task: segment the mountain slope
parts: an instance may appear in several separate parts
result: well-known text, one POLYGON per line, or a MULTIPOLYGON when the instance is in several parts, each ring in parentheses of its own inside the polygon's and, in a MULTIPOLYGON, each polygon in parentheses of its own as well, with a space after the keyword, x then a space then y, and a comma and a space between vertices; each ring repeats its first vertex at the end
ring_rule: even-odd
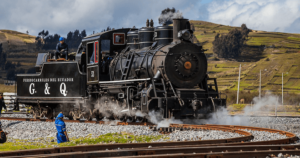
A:
POLYGON ((195 35, 200 43, 203 45, 204 49, 208 49, 207 54, 209 61, 208 70, 209 76, 218 78, 218 85, 221 90, 237 90, 238 68, 240 64, 242 65, 241 78, 241 82, 240 86, 241 90, 257 91, 259 86, 259 74, 262 69, 262 90, 277 92, 281 91, 281 83, 282 81, 281 76, 284 72, 284 92, 291 92, 300 93, 300 67, 299 63, 300 55, 300 34, 294 34, 274 32, 257 31, 255 30, 249 33, 249 38, 246 44, 247 45, 241 57, 236 60, 225 60, 223 59, 219 61, 215 60, 213 53, 212 43, 217 33, 224 34, 228 33, 231 29, 238 28, 201 21, 190 21, 195 27, 195 35))

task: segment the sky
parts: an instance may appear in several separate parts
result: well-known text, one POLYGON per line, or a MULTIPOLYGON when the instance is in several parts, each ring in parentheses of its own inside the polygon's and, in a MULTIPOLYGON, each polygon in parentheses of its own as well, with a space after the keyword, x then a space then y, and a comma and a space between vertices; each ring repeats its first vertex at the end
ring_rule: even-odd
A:
POLYGON ((173 7, 183 13, 184 18, 192 20, 202 20, 225 25, 235 26, 239 26, 244 23, 250 28, 256 30, 296 33, 300 33, 300 0, 0 0, 0 29, 8 29, 23 32, 29 31, 29 34, 36 36, 41 30, 49 30, 49 34, 57 33, 65 37, 69 31, 80 30, 86 29, 88 36, 94 32, 99 32, 109 26, 112 28, 133 27, 144 27, 147 19, 153 19, 156 27, 158 24, 158 18, 162 10, 168 7, 171 8, 173 7))

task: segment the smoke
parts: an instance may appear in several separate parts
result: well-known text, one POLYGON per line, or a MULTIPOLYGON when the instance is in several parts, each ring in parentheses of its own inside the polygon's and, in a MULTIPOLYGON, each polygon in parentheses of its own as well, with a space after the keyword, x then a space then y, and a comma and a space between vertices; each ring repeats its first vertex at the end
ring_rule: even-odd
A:
POLYGON ((177 12, 175 8, 169 9, 171 8, 167 8, 165 9, 161 12, 161 16, 160 14, 158 21, 159 19, 159 24, 164 24, 169 25, 167 24, 171 24, 174 22, 171 20, 176 19, 181 19, 183 18, 182 11, 181 13, 178 9, 177 12))
POLYGON ((271 95, 267 95, 265 96, 260 98, 258 97, 253 98, 254 106, 246 106, 244 109, 244 115, 248 115, 251 114, 256 111, 262 111, 268 112, 276 108, 279 104, 278 100, 278 96, 271 95))
POLYGON ((154 110, 149 112, 148 117, 147 119, 152 123, 157 125, 157 129, 161 127, 169 127, 171 123, 172 124, 182 124, 183 122, 179 120, 174 119, 174 117, 173 117, 169 119, 164 119, 162 113, 160 112, 155 112, 154 110))
POLYGON ((217 112, 211 114, 209 119, 204 121, 202 121, 197 123, 215 124, 234 125, 242 125, 246 126, 250 125, 250 123, 248 116, 253 114, 254 115, 258 112, 268 112, 272 111, 279 105, 278 98, 277 96, 271 95, 267 95, 265 96, 260 98, 256 96, 253 100, 254 105, 250 106, 251 105, 246 106, 243 110, 243 114, 241 115, 231 116, 226 108, 221 108, 217 110, 217 112))

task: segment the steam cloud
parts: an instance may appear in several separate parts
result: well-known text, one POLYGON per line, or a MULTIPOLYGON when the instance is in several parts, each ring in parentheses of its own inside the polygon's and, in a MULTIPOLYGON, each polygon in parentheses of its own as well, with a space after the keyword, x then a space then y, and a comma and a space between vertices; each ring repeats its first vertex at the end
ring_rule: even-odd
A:
POLYGON ((157 129, 161 127, 169 127, 171 123, 172 124, 182 124, 183 122, 179 120, 174 119, 173 117, 169 119, 164 119, 162 114, 158 112, 152 111, 150 111, 148 115, 148 121, 157 125, 157 129))
POLYGON ((168 119, 164 119, 162 113, 155 111, 151 111, 147 114, 140 111, 135 111, 130 112, 122 109, 126 106, 125 105, 117 103, 113 101, 108 98, 102 97, 99 101, 95 106, 95 108, 101 110, 101 112, 106 118, 112 115, 116 116, 121 117, 125 115, 129 116, 146 117, 148 121, 157 125, 157 128, 164 127, 168 127, 172 124, 180 124, 184 123, 191 124, 212 124, 235 125, 240 125, 249 126, 250 124, 249 120, 246 116, 253 114, 258 111, 274 111, 279 104, 277 96, 271 95, 267 95, 260 98, 256 96, 253 100, 254 105, 250 106, 246 106, 243 111, 244 112, 242 116, 231 116, 226 108, 220 108, 217 112, 210 114, 209 119, 205 119, 183 120, 177 120, 173 118, 168 119))
POLYGON ((233 125, 242 125, 246 126, 250 125, 250 124, 249 120, 245 117, 243 116, 249 116, 247 115, 253 114, 258 111, 262 111, 268 112, 272 110, 272 111, 279 105, 278 98, 277 96, 271 95, 266 95, 266 96, 259 98, 260 97, 255 97, 253 100, 254 103, 252 107, 250 106, 246 106, 243 111, 244 112, 242 116, 230 116, 229 113, 226 108, 222 108, 220 109, 216 112, 211 114, 211 118, 205 121, 201 121, 200 123, 216 124, 233 125))
POLYGON ((159 18, 159 23, 162 24, 166 24, 166 25, 174 23, 171 21, 174 19, 182 19, 183 17, 182 12, 179 11, 174 8, 170 9, 171 8, 166 8, 168 9, 164 9, 161 14, 159 18))

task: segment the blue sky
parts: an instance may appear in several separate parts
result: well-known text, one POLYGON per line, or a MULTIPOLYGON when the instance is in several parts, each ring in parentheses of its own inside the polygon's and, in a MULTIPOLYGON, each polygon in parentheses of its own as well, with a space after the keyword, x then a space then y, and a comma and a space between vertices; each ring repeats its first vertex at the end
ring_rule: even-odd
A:
POLYGON ((244 23, 250 28, 255 30, 276 31, 281 32, 300 33, 300 0, 162 0, 71 0, 0 0, 0 29, 9 29, 24 32, 28 30, 31 35, 37 35, 38 32, 44 29, 49 30, 50 34, 58 33, 64 36, 70 31, 77 29, 81 30, 85 29, 89 35, 94 31, 99 32, 108 26, 113 28, 130 27, 134 26, 139 27, 144 26, 147 19, 153 19, 157 27, 158 23, 158 18, 162 9, 174 7, 182 12, 184 17, 191 20, 203 20, 225 25, 235 26, 239 26, 244 23))

